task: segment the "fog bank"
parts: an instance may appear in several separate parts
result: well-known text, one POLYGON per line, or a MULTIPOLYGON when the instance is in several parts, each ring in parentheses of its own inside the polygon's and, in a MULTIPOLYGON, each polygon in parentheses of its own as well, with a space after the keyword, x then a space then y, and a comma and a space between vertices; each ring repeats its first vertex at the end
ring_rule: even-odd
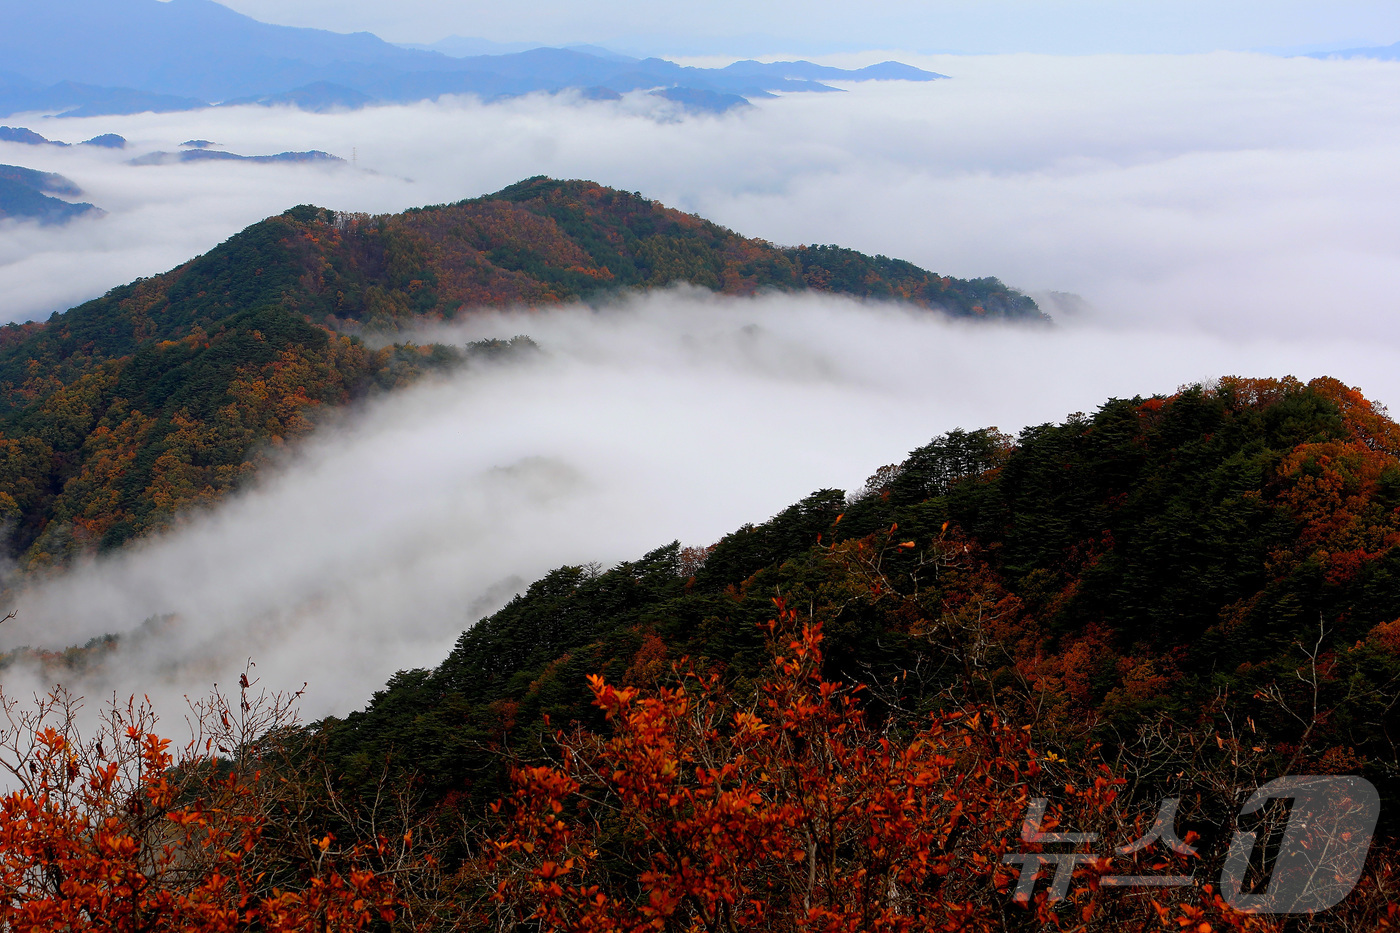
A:
MULTIPOLYGON (((133 141, 127 152, 0 144, 0 161, 66 174, 109 216, 60 228, 0 223, 0 320, 39 316, 184 261, 258 219, 301 202, 375 213, 480 195, 534 174, 587 178, 643 194, 778 244, 832 243, 908 259, 945 275, 994 275, 1033 294, 1077 293, 1084 301, 1045 302, 1059 325, 1024 329, 949 323, 934 316, 815 295, 726 300, 683 290, 632 300, 619 308, 473 316, 458 329, 419 337, 459 341, 530 334, 544 349, 535 359, 473 369, 387 397, 315 436, 254 488, 165 536, 71 570, 16 594, 17 619, 0 626, 0 652, 23 644, 60 649, 109 632, 126 637, 117 656, 71 685, 89 696, 148 692, 161 703, 233 679, 249 656, 275 686, 309 685, 307 713, 343 712, 360 704, 397 669, 440 662, 459 632, 555 565, 630 559, 672 540, 705 545, 747 521, 760 521, 819 487, 858 488, 872 471, 951 427, 1016 429, 1092 409, 1108 397, 1155 393, 1219 375, 1334 375, 1393 407, 1400 404, 1400 174, 1400 64, 1221 56, 916 58, 913 63, 954 76, 950 82, 852 85, 846 93, 781 97, 722 117, 689 117, 644 95, 613 103, 540 96, 490 106, 467 100, 319 115, 256 107, 102 119, 9 121, 70 142, 113 131, 133 141), (319 148, 351 159, 340 168, 210 162, 137 168, 125 160, 196 137, 247 155, 319 148)), ((10 692, 44 687, 31 669, 11 668, 0 680, 10 692)))
MULTIPOLYGON (((1184 56, 1091 56, 904 57, 954 79, 926 84, 877 82, 849 85, 845 93, 789 95, 723 116, 689 117, 645 94, 610 103, 541 96, 486 106, 466 99, 323 115, 252 107, 129 117, 20 121, 51 137, 73 141, 115 131, 133 140, 126 152, 0 144, 0 161, 68 174, 108 216, 59 229, 0 224, 0 319, 43 316, 138 276, 164 271, 261 218, 300 202, 375 213, 477 196, 535 174, 588 178, 648 196, 778 244, 831 243, 905 258, 945 275, 998 277, 1029 292, 1055 290, 1082 294, 1105 323, 1227 333, 1366 331, 1374 340, 1399 338, 1400 228, 1393 221, 1400 198, 1400 64, 1217 54, 1184 56), (124 160, 192 138, 212 139, 244 155, 320 148, 356 162, 339 168, 221 163, 136 167, 124 160)), ((857 66, 880 56, 848 56, 834 63, 857 66)))
MULTIPOLYGON (((12 598, 20 616, 0 628, 0 651, 24 644, 60 649, 108 632, 125 636, 120 649, 98 670, 66 680, 87 697, 148 693, 167 710, 216 681, 228 684, 251 656, 269 685, 294 688, 309 681, 305 710, 316 716, 355 709, 396 670, 440 662, 459 633, 555 565, 629 560, 674 539, 701 546, 749 521, 761 521, 819 487, 858 489, 869 474, 947 429, 995 425, 1007 431, 1092 409, 1108 397, 1173 391, 1181 383, 1231 374, 1333 374, 1382 397, 1400 397, 1400 352, 1353 343, 1263 339, 1240 345, 1207 335, 1164 336, 1148 350, 1137 334, 1111 330, 961 325, 924 312, 811 295, 735 300, 679 289, 600 311, 571 307, 548 313, 491 314, 426 338, 464 340, 530 334, 543 351, 516 362, 484 365, 389 396, 313 438, 254 488, 162 536, 32 585, 12 598)), ((20 666, 0 674, 6 692, 44 688, 35 671, 20 666)))

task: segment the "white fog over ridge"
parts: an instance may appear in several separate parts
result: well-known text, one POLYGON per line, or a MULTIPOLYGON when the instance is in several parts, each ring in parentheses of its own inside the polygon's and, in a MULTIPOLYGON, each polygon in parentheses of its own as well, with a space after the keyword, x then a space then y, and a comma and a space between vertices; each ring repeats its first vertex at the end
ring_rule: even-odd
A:
MULTIPOLYGON (((0 144, 0 161, 66 174, 109 216, 60 228, 0 223, 0 319, 40 317, 137 277, 167 270, 253 222, 299 202, 378 213, 484 194, 533 174, 585 178, 634 191, 775 243, 832 243, 907 259, 946 275, 993 275, 1032 293, 1075 292, 1091 307, 1049 329, 967 325, 821 295, 724 300, 683 289, 630 300, 601 314, 577 307, 522 315, 484 313, 426 339, 464 340, 529 333, 545 350, 532 362, 476 369, 384 399, 318 435, 253 489, 172 533, 37 583, 17 597, 18 618, 0 627, 0 652, 24 644, 60 649, 103 633, 134 634, 149 616, 178 615, 156 638, 134 638, 98 675, 72 685, 91 697, 144 691, 164 703, 234 678, 249 655, 274 686, 310 685, 305 711, 314 716, 356 708, 397 669, 440 662, 460 630, 560 563, 630 560, 673 539, 701 545, 823 487, 858 487, 869 473, 949 428, 995 425, 1007 431, 1092 409, 1111 396, 1147 395, 1218 375, 1332 375, 1400 408, 1400 177, 1400 64, 1219 54, 1195 56, 907 58, 953 81, 851 85, 844 94, 790 95, 720 117, 684 117, 642 96, 611 104, 541 96, 488 106, 465 100, 322 115, 254 108, 76 120, 6 119, 69 143, 114 131, 132 140, 126 152, 0 144), (341 168, 214 163, 134 168, 124 160, 206 137, 245 155, 320 148, 358 162, 341 168)), ((44 686, 12 667, 3 684, 10 693, 44 686)))
MULTIPOLYGON (((254 487, 168 533, 11 593, 18 617, 0 629, 0 652, 25 644, 58 650, 110 632, 126 638, 98 671, 72 676, 66 685, 90 698, 145 693, 168 711, 217 682, 228 684, 251 656, 268 685, 293 689, 310 682, 303 710, 313 717, 357 708, 398 669, 438 664, 461 631, 557 565, 631 560, 674 539, 701 546, 750 521, 761 521, 818 488, 859 488, 868 474, 950 428, 996 425, 1010 431, 1092 408, 1108 397, 1173 391, 1182 381, 1235 373, 1334 374, 1400 391, 1400 352, 1349 341, 1314 347, 1265 340, 1240 346, 1215 337, 1164 335, 1152 354, 1133 333, 959 324, 909 309, 814 295, 730 299, 678 288, 600 311, 574 307, 548 312, 486 315, 426 338, 461 340, 529 333, 544 351, 524 361, 483 366, 395 393, 316 435, 254 487), (175 620, 142 627, 145 620, 165 614, 175 620)), ((27 667, 6 670, 4 688, 13 695, 48 687, 27 667)))
POLYGON ((0 161, 66 174, 110 215, 61 228, 0 225, 0 319, 41 317, 134 278, 168 269, 265 216, 305 202, 344 210, 384 212, 481 195, 534 174, 593 179, 692 211, 743 233, 785 244, 828 242, 905 259, 959 277, 994 275, 1023 290, 1077 292, 1112 325, 1190 326, 1229 334, 1264 327, 1332 333, 1339 327, 1362 328, 1387 339, 1399 336, 1392 298, 1400 271, 1400 229, 1393 223, 1400 159, 1400 64, 1219 54, 1194 56, 1016 56, 916 58, 910 62, 954 77, 927 84, 884 82, 850 85, 844 94, 792 94, 723 116, 684 117, 645 95, 614 103, 539 96, 487 106, 460 100, 323 115, 253 107, 137 117, 11 121, 70 142, 116 131, 134 143, 126 152, 0 144, 0 161), (193 138, 212 139, 243 155, 320 148, 357 161, 357 168, 215 163, 135 167, 125 160, 193 138))

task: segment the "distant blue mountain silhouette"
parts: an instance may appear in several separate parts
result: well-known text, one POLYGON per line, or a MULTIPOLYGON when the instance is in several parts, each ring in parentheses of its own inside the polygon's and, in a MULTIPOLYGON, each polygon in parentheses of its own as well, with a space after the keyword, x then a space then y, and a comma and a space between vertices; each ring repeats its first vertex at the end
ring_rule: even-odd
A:
POLYGON ((13 165, 0 165, 0 177, 23 185, 41 193, 54 194, 66 197, 77 197, 82 195, 82 190, 73 182, 60 174, 44 172, 13 165))
MULTIPOLYGON (((11 142, 32 145, 50 145, 67 148, 68 143, 49 139, 25 127, 13 127, 0 125, 0 141, 11 142)), ((126 147, 128 141, 120 135, 109 133, 96 136, 80 144, 104 148, 121 149, 126 147)), ((57 178, 62 176, 52 176, 57 178)))
POLYGON ((406 102, 453 94, 473 94, 489 100, 535 92, 577 88, 601 98, 634 90, 695 91, 665 96, 712 110, 723 99, 735 107, 777 91, 832 91, 823 81, 932 80, 943 76, 890 61, 854 72, 802 62, 768 64, 741 62, 722 69, 693 68, 654 58, 639 60, 592 48, 540 48, 510 54, 455 57, 428 49, 396 46, 367 33, 345 34, 264 24, 209 0, 0 0, 0 116, 29 111, 84 115, 183 110, 216 103, 284 104, 315 110, 357 107, 376 102, 406 102))
MULTIPOLYGON (((194 98, 148 93, 125 87, 103 87, 67 81, 46 85, 12 73, 0 72, 0 116, 26 112, 53 112, 75 117, 125 113, 182 111, 205 106, 205 101, 194 98)), ((0 44, 4 43, 6 36, 0 35, 0 44)))
POLYGON ((344 164, 344 159, 319 150, 299 152, 284 152, 272 155, 246 156, 226 151, 202 147, 197 147, 175 152, 156 151, 128 160, 128 164, 141 166, 210 161, 239 161, 259 163, 305 163, 344 164))
POLYGON ((102 148, 117 149, 125 149, 127 145, 127 140, 123 137, 119 135, 111 133, 105 133, 84 141, 81 145, 88 145, 102 148))
POLYGON ((1335 58, 1368 58, 1382 60, 1400 61, 1400 41, 1390 46, 1378 47, 1358 48, 1322 53, 1315 53, 1309 57, 1328 59, 1335 58))
POLYGON ((22 219, 37 220, 45 224, 63 223, 76 217, 92 213, 99 214, 103 213, 90 203, 72 203, 48 195, 52 193, 71 197, 81 195, 81 190, 64 176, 11 165, 0 165, 0 219, 22 219))
POLYGON ((50 140, 39 134, 25 127, 13 127, 0 125, 0 141, 13 142, 30 145, 48 145, 65 146, 68 144, 58 141, 50 140))

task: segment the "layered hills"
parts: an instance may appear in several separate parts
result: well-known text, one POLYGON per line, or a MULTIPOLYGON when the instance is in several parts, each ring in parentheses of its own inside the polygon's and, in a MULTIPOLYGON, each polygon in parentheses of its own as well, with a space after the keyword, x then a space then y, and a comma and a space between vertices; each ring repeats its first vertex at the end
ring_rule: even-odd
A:
POLYGON ((891 61, 852 71, 801 62, 774 63, 740 62, 722 70, 688 67, 655 58, 640 59, 581 48, 537 48, 509 54, 454 57, 440 52, 395 46, 367 33, 348 35, 262 23, 210 0, 64 0, 40 5, 0 0, 0 15, 7 27, 0 35, 0 114, 50 110, 75 116, 193 109, 215 103, 287 104, 313 110, 363 106, 370 103, 416 101, 448 94, 471 94, 490 99, 576 88, 604 97, 643 89, 669 92, 682 102, 696 101, 706 109, 724 109, 781 91, 833 91, 824 81, 933 80, 942 76, 891 61))
POLYGON ((632 194, 585 182, 534 178, 479 199, 382 216, 352 215, 304 205, 248 228, 206 254, 162 275, 139 280, 43 322, 0 327, 0 511, 11 535, 7 549, 27 567, 44 566, 86 549, 113 547, 166 523, 185 508, 212 501, 245 481, 272 450, 309 431, 323 413, 465 360, 460 348, 401 345, 372 349, 360 338, 365 332, 392 333, 424 322, 447 320, 481 307, 554 304, 681 282, 737 296, 764 289, 811 290, 904 301, 940 313, 972 319, 1044 321, 1034 302, 992 278, 967 281, 940 276, 905 262, 831 246, 779 248, 632 194))
MULTIPOLYGON (((398 672, 362 711, 300 727, 248 669, 235 696, 194 704, 212 750, 186 767, 125 770, 179 784, 162 798, 113 793, 80 798, 75 819, 44 819, 42 803, 15 809, 6 839, 16 865, 96 866, 93 899, 107 917, 131 898, 104 895, 142 866, 144 851, 192 853, 230 816, 256 827, 229 864, 258 868, 239 886, 194 857, 146 889, 214 878, 208 890, 234 893, 239 911, 285 892, 328 864, 352 880, 308 889, 348 892, 344 916, 368 918, 369 891, 383 927, 438 931, 549 928, 811 931, 814 915, 826 930, 1116 931, 1162 928, 1280 933, 1300 927, 1239 883, 1241 841, 1301 833, 1263 868, 1332 907, 1308 912, 1308 931, 1391 930, 1395 915, 1400 651, 1400 425, 1340 381, 1228 378, 1161 396, 1120 399, 1010 437, 991 429, 947 432, 876 472, 856 494, 828 488, 702 548, 668 544, 616 567, 559 566, 489 617, 471 623, 438 667, 398 672), (1032 836, 1038 799, 1056 831, 1086 833, 1083 859, 1055 894, 1045 871, 1036 887, 1017 896, 1018 863, 1047 865, 1032 836), (143 798, 160 800, 154 843, 84 847, 97 811, 106 830, 125 826, 143 798), (201 832, 193 845, 167 828, 189 816, 201 832), (1270 792, 1293 803, 1259 815, 1252 802, 1270 792), (1272 781, 1307 775, 1291 794, 1272 781)), ((41 741, 40 789, 108 785, 130 747, 166 748, 140 721, 85 745, 41 741)), ((105 638, 65 653, 14 652, 0 660, 71 670, 103 663, 120 639, 105 638)), ((71 894, 37 886, 29 901, 70 905, 71 894)))
MULTIPOLYGON (((68 143, 49 139, 26 127, 0 126, 0 142, 15 142, 28 145, 47 145, 67 148, 68 143)), ((107 133, 96 136, 83 142, 82 145, 119 149, 125 148, 127 141, 122 137, 116 134, 107 133)))

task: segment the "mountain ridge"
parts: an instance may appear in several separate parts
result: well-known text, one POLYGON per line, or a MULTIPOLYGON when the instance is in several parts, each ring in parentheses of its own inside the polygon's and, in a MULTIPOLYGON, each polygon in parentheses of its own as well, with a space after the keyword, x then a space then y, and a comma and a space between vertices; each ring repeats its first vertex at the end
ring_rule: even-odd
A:
POLYGON ((100 216, 103 212, 90 203, 68 201, 51 195, 66 197, 82 196, 82 190, 65 176, 12 165, 0 165, 0 219, 36 220, 43 224, 61 224, 81 216, 95 214, 100 216))
POLYGON ((325 106, 324 95, 306 90, 334 86, 337 107, 415 101, 451 94, 473 94, 489 100, 537 92, 601 88, 617 93, 673 88, 746 98, 786 91, 832 90, 820 80, 935 80, 944 76, 891 62, 852 72, 800 62, 736 69, 690 68, 656 58, 634 59, 584 47, 538 48, 504 54, 454 57, 436 51, 392 45, 369 33, 346 34, 262 23, 209 0, 58 0, 42 5, 0 0, 0 16, 8 27, 0 37, 0 114, 53 110, 72 115, 191 109, 221 102, 266 102, 325 106))
POLYGON ((170 522, 179 512, 215 501, 254 474, 271 451, 308 433, 323 414, 465 360, 458 348, 397 345, 372 350, 357 336, 365 332, 393 333, 481 308, 599 300, 618 292, 684 283, 735 296, 764 290, 817 291, 907 302, 930 311, 973 320, 1047 321, 1032 300, 992 278, 962 280, 936 275, 910 263, 832 246, 778 248, 644 198, 591 183, 535 177, 480 198, 377 216, 339 213, 305 204, 253 225, 214 249, 166 273, 133 282, 43 322, 0 327, 0 520, 11 530, 10 549, 26 568, 47 567, 85 550, 115 547, 170 522))
MULTIPOLYGON (((613 567, 564 565, 533 582, 500 610, 480 620, 466 618, 454 650, 434 668, 400 671, 360 710, 316 723, 309 732, 342 794, 368 803, 385 788, 411 782, 425 812, 474 825, 491 801, 510 793, 513 773, 546 760, 562 736, 614 734, 588 689, 605 682, 651 697, 661 687, 713 682, 730 685, 750 711, 775 649, 796 643, 797 626, 774 629, 775 602, 823 637, 820 676, 858 690, 860 711, 887 726, 881 737, 908 736, 911 725, 971 707, 1024 730, 1046 766, 1106 762, 1098 774, 1122 779, 1123 793, 1154 807, 1163 796, 1187 801, 1181 825, 1204 839, 1198 877, 1218 874, 1239 808, 1239 786, 1258 787, 1281 774, 1365 775, 1386 802, 1377 852, 1388 853, 1398 830, 1394 686, 1400 682, 1400 427, 1356 390, 1336 380, 1228 378, 1162 396, 1109 399, 1093 412, 1025 428, 1015 439, 990 428, 950 431, 874 474, 862 491, 820 489, 765 521, 741 526, 708 546, 683 548, 676 541, 613 567)), ((1108 923, 1083 929, 1141 928, 1108 923)))
POLYGON ((1387 46, 1365 47, 1347 49, 1328 52, 1314 53, 1308 57, 1323 59, 1347 59, 1366 58, 1385 61, 1395 61, 1400 60, 1400 42, 1387 46))

